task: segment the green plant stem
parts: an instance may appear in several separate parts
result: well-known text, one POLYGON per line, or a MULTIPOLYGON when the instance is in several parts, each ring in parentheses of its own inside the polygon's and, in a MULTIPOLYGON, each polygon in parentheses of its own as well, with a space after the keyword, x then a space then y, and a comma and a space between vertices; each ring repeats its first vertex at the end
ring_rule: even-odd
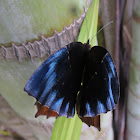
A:
MULTIPOLYGON (((69 119, 65 117, 60 117, 56 119, 54 127, 52 134, 51 140, 79 140, 81 132, 82 127, 82 123, 78 116, 77 117, 77 113, 75 113, 75 116, 73 118, 69 119)), ((83 22, 78 39, 78 42, 86 43, 88 39, 90 39, 96 34, 97 30, 98 12, 99 0, 94 0, 91 4, 87 12, 86 17, 83 22), (87 34, 87 30, 88 28, 88 32, 87 34)), ((97 38, 93 38, 90 43, 92 46, 95 45, 95 39, 97 38)))

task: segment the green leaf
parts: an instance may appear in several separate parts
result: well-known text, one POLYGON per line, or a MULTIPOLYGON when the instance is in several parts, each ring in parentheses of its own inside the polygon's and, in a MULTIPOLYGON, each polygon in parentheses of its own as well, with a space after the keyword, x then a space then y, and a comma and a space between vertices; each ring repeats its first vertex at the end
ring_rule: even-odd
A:
MULTIPOLYGON (((51 140, 79 140, 80 138, 81 131, 82 127, 82 123, 78 116, 77 117, 77 113, 74 114, 76 115, 72 118, 60 117, 56 119, 52 134, 51 140)), ((95 45, 95 39, 97 39, 93 36, 95 36, 97 32, 97 28, 98 14, 99 0, 94 0, 91 4, 88 10, 86 17, 83 22, 78 39, 79 42, 86 43, 89 38, 91 42, 90 43, 92 46, 95 45), (87 30, 88 28, 88 32, 87 34, 87 30)))
POLYGON ((83 43, 87 43, 88 38, 91 42, 90 43, 92 46, 96 44, 95 43, 96 38, 94 36, 96 35, 97 31, 98 14, 99 1, 100 0, 94 0, 91 4, 86 15, 86 17, 83 22, 79 36, 78 41, 83 43))

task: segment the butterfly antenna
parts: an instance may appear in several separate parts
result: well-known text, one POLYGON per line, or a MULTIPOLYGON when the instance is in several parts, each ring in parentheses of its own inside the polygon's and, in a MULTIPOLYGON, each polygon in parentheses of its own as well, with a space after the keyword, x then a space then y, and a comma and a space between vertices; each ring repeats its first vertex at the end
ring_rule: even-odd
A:
POLYGON ((91 39, 89 43, 91 42, 94 37, 106 27, 114 22, 112 21, 108 23, 101 28, 91 39))
POLYGON ((86 15, 85 17, 86 22, 87 34, 87 39, 89 42, 88 38, 89 34, 88 30, 87 21, 86 15))

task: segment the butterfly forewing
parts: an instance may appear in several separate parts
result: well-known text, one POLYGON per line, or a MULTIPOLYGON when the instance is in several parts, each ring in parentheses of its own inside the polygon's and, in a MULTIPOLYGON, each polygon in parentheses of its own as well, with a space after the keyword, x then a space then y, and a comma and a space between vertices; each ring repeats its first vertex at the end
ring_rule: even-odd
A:
POLYGON ((77 94, 81 85, 81 81, 83 73, 85 56, 87 54, 88 50, 86 46, 81 43, 77 42, 73 42, 52 55, 38 68, 29 80, 24 89, 30 95, 36 98, 38 102, 45 106, 49 107, 50 110, 55 111, 57 112, 59 116, 73 117, 75 113, 75 106, 76 102, 77 94))

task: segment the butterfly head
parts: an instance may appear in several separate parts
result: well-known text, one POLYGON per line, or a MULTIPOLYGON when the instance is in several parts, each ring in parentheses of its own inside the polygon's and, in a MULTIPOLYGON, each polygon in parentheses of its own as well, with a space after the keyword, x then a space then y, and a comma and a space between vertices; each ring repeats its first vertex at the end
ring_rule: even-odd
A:
POLYGON ((87 43, 84 43, 85 48, 89 51, 91 48, 92 46, 88 43, 90 42, 88 38, 88 40, 87 43))
POLYGON ((90 45, 89 44, 89 38, 86 44, 90 45))

